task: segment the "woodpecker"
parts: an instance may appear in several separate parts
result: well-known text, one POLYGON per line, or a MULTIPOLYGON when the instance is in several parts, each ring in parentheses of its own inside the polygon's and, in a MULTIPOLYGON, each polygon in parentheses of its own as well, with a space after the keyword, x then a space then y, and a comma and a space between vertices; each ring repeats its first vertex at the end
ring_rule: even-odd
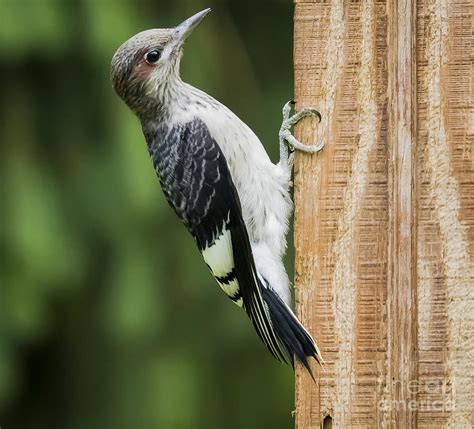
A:
POLYGON ((293 208, 290 193, 292 158, 288 146, 308 152, 318 152, 323 146, 305 146, 291 136, 290 127, 303 117, 319 113, 307 107, 290 117, 291 101, 283 107, 284 120, 279 134, 280 160, 276 165, 272 163, 259 139, 250 128, 225 106, 204 92, 182 81, 179 74, 180 61, 185 40, 211 10, 207 9, 194 15, 174 28, 152 29, 138 33, 119 47, 112 59, 111 76, 114 89, 139 119, 156 173, 167 201, 193 237, 206 264, 222 290, 237 305, 245 310, 261 340, 277 360, 293 363, 295 358, 312 374, 307 358, 314 357, 321 365, 323 360, 316 343, 291 310, 290 282, 283 263, 289 219, 293 208))

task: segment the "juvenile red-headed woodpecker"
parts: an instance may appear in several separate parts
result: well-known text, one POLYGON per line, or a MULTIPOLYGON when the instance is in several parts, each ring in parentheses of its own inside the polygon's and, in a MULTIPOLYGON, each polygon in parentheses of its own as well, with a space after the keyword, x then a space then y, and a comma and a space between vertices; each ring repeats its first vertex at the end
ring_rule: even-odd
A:
POLYGON ((119 47, 112 60, 111 76, 116 92, 139 118, 152 160, 166 199, 194 238, 205 262, 220 286, 233 302, 245 310, 262 341, 277 359, 294 363, 294 356, 310 371, 307 357, 313 357, 321 364, 322 358, 318 348, 311 336, 298 320, 290 307, 290 283, 283 264, 289 220, 293 205, 289 193, 292 161, 287 145, 308 152, 318 152, 323 146, 304 146, 290 134, 290 127, 302 117, 312 114, 319 114, 311 109, 305 109, 290 117, 291 104, 287 103, 283 109, 284 119, 280 134, 280 160, 277 165, 272 163, 258 138, 247 125, 226 107, 207 94, 182 81, 178 73, 184 40, 211 10, 206 8, 172 29, 152 29, 135 35, 119 47))

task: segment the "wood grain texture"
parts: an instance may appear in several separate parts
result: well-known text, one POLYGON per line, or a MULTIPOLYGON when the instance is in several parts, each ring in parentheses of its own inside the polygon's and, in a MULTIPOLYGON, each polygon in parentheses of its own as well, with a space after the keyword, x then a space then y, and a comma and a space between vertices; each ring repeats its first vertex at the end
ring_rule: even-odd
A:
POLYGON ((417 408, 409 405, 416 404, 417 394, 416 390, 411 388, 411 383, 417 379, 417 275, 416 254, 417 234, 416 209, 417 188, 415 143, 416 139, 416 57, 415 53, 416 31, 416 17, 414 0, 389 0, 388 5, 388 43, 387 47, 388 67, 388 84, 387 93, 389 110, 388 115, 388 168, 389 216, 389 247, 388 282, 387 286, 388 342, 387 368, 389 384, 388 404, 406 404, 406 406, 395 408, 389 405, 387 408, 389 424, 394 427, 414 428, 417 424, 417 408))
POLYGON ((419 2, 417 10, 418 140, 417 138, 419 189, 418 255, 419 267, 419 378, 423 387, 419 395, 419 426, 424 428, 441 427, 472 427, 474 419, 474 252, 474 195, 473 62, 473 3, 468 1, 437 0, 429 2, 419 2))
POLYGON ((321 125, 305 119, 297 127, 295 136, 305 143, 327 142, 325 149, 317 155, 295 154, 295 276, 297 313, 318 341, 327 365, 315 369, 319 383, 314 384, 300 367, 296 373, 296 427, 300 429, 326 427, 440 427, 472 427, 474 394, 474 117, 473 88, 473 4, 468 0, 310 1, 296 0, 294 41, 295 93, 298 108, 311 105, 322 112, 321 125))

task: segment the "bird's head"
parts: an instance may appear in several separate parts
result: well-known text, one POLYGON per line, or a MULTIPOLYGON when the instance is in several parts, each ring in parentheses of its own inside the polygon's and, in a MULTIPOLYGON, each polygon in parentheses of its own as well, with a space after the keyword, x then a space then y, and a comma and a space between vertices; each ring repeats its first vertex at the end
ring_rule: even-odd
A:
POLYGON ((111 76, 113 85, 116 92, 135 113, 139 116, 151 106, 164 103, 170 86, 179 80, 179 66, 183 45, 186 39, 210 11, 210 9, 206 9, 189 18, 174 28, 146 30, 137 34, 129 39, 119 47, 113 57, 111 67, 111 76))

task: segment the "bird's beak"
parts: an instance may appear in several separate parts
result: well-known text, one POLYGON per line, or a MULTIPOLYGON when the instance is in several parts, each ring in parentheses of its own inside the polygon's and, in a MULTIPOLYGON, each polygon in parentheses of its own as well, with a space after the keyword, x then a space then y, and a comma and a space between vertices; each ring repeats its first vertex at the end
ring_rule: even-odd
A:
POLYGON ((208 8, 204 10, 199 12, 187 19, 176 27, 175 26, 175 31, 173 36, 176 48, 180 48, 182 46, 189 35, 201 22, 205 17, 212 9, 208 8))

